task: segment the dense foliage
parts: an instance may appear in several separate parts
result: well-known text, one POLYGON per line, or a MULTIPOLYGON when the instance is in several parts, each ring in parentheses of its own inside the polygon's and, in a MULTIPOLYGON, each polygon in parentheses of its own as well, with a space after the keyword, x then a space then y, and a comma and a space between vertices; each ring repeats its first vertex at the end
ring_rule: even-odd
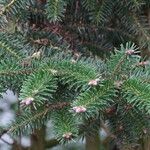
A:
POLYGON ((150 112, 150 69, 149 62, 140 57, 140 51, 144 56, 149 55, 148 51, 150 43, 148 26, 150 14, 149 10, 150 4, 149 0, 143 0, 139 1, 133 0, 127 1, 113 0, 105 0, 101 1, 95 0, 46 0, 10 0, 0 1, 0 76, 0 88, 2 93, 10 88, 13 92, 18 94, 18 102, 16 106, 17 119, 5 129, 5 132, 16 135, 31 133, 35 128, 39 128, 50 120, 54 126, 54 131, 57 138, 60 142, 66 142, 84 136, 87 132, 99 129, 102 122, 108 126, 111 131, 114 140, 121 146, 128 142, 133 143, 145 136, 149 136, 150 122, 149 118, 150 112), (135 42, 138 46, 136 46, 127 41, 135 42), (109 59, 104 58, 107 55, 109 59))

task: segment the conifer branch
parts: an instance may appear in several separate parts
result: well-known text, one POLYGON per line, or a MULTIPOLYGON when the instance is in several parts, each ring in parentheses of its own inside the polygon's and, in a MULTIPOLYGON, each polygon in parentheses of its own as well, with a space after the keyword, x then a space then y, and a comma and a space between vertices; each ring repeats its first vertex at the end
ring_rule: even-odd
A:
MULTIPOLYGON (((47 113, 51 112, 49 111, 54 111, 62 109, 66 107, 70 106, 70 103, 66 102, 58 102, 54 104, 47 104, 45 109, 36 113, 33 115, 29 117, 28 116, 25 120, 23 119, 19 124, 19 121, 16 125, 15 122, 13 126, 12 124, 9 129, 2 130, 0 134, 0 137, 5 134, 8 133, 12 134, 13 133, 17 131, 18 129, 22 129, 30 123, 31 123, 36 120, 44 118, 45 115, 46 117, 47 113)), ((23 115, 21 114, 22 115, 18 117, 20 117, 23 115)))
POLYGON ((18 0, 11 0, 9 4, 5 6, 3 10, 0 15, 4 14, 7 10, 8 8, 9 10, 9 6, 10 7, 18 0))

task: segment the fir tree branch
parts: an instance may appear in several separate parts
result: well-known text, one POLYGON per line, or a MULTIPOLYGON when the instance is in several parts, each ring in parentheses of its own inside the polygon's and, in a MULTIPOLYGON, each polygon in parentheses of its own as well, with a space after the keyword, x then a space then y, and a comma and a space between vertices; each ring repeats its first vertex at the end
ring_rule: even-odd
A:
POLYGON ((63 107, 67 107, 71 104, 70 103, 64 102, 58 102, 54 104, 48 104, 46 108, 43 110, 37 113, 36 113, 33 115, 29 117, 24 120, 22 120, 19 124, 19 122, 16 124, 12 125, 12 127, 9 127, 11 128, 5 130, 2 132, 1 133, 1 134, 8 133, 12 133, 16 131, 21 128, 22 129, 27 125, 38 119, 39 119, 44 116, 50 111, 59 110, 65 108, 63 107))
POLYGON ((12 71, 14 70, 10 71, 0 71, 0 75, 7 75, 11 76, 16 75, 21 75, 25 74, 28 75, 34 72, 36 70, 32 69, 21 69, 23 70, 18 70, 14 71, 16 70, 12 71))
POLYGON ((5 43, 1 41, 0 42, 0 47, 6 49, 4 50, 9 52, 7 53, 9 53, 13 56, 18 59, 20 59, 20 56, 11 48, 5 43))
POLYGON ((11 8, 11 4, 12 5, 18 0, 12 0, 9 4, 4 7, 4 11, 2 12, 5 12, 10 6, 11 8))
POLYGON ((3 9, 0 13, 0 16, 7 15, 5 14, 14 15, 16 13, 18 13, 20 9, 24 7, 25 8, 28 2, 28 0, 24 1, 25 0, 11 0, 6 6, 5 5, 3 9), (13 10, 14 9, 16 10, 13 10), (10 14, 11 13, 13 14, 10 14))
POLYGON ((150 41, 150 35, 144 28, 141 24, 136 16, 133 16, 135 22, 139 30, 139 36, 141 36, 141 34, 144 38, 145 39, 148 41, 150 41))
POLYGON ((117 73, 118 73, 121 68, 122 65, 125 61, 127 57, 128 56, 124 54, 121 59, 120 59, 118 63, 114 69, 111 76, 111 79, 115 79, 114 78, 116 74, 117 73))
POLYGON ((0 12, 0 15, 3 15, 7 10, 8 8, 9 10, 9 6, 10 7, 18 0, 11 0, 10 3, 5 6, 4 7, 3 11, 0 12))

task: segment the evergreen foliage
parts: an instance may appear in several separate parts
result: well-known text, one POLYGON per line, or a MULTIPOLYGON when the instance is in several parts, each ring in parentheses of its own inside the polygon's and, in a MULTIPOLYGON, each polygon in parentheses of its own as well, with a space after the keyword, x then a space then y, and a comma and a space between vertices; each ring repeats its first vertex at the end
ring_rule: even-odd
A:
POLYGON ((114 135, 115 139, 120 146, 127 142, 135 142, 146 135, 149 136, 150 122, 149 118, 150 112, 150 96, 149 92, 150 88, 149 82, 150 76, 150 67, 148 61, 144 61, 139 52, 150 48, 149 37, 148 20, 145 19, 148 14, 144 9, 148 9, 150 5, 149 1, 143 0, 139 1, 133 0, 130 1, 108 0, 99 1, 95 0, 59 0, 36 1, 32 0, 6 0, 0 2, 0 27, 0 90, 3 92, 9 89, 18 94, 19 108, 19 114, 16 120, 5 129, 6 132, 15 135, 30 133, 35 129, 41 127, 51 120, 54 126, 54 131, 56 136, 60 142, 65 142, 76 139, 79 136, 85 135, 85 130, 81 128, 86 124, 87 129, 95 128, 95 124, 100 125, 102 120, 110 126, 111 131, 114 135), (109 54, 109 59, 104 59, 105 54, 109 54), (137 44, 131 44, 128 40, 131 40, 137 44), (78 51, 84 52, 81 57, 78 51), (102 56, 103 60, 96 56, 102 56), (96 122, 94 125, 88 122, 96 122), (120 43, 123 43, 120 47, 120 43))

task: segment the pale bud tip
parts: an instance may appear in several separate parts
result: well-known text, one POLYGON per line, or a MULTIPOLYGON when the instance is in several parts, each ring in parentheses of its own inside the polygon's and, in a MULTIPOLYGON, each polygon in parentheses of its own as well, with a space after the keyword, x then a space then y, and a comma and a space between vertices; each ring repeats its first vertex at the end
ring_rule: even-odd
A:
POLYGON ((139 66, 144 66, 149 65, 149 62, 147 61, 144 61, 140 62, 136 65, 139 66))
POLYGON ((73 110, 77 113, 81 113, 86 112, 86 108, 83 106, 77 106, 73 107, 73 110))
POLYGON ((71 63, 76 63, 76 60, 72 59, 71 58, 71 63))
POLYGON ((127 55, 131 55, 134 54, 135 51, 133 50, 128 50, 125 52, 127 55))
POLYGON ((71 139, 72 135, 72 133, 70 132, 63 134, 63 138, 67 139, 71 139))
POLYGON ((34 99, 35 98, 29 97, 25 99, 20 102, 20 103, 22 106, 26 106, 31 105, 34 99))
POLYGON ((96 79, 94 80, 90 80, 88 83, 88 85, 93 85, 94 86, 98 85, 98 83, 100 79, 96 79))
POLYGON ((34 53, 33 53, 31 57, 34 58, 39 58, 41 54, 41 51, 39 51, 34 53))

